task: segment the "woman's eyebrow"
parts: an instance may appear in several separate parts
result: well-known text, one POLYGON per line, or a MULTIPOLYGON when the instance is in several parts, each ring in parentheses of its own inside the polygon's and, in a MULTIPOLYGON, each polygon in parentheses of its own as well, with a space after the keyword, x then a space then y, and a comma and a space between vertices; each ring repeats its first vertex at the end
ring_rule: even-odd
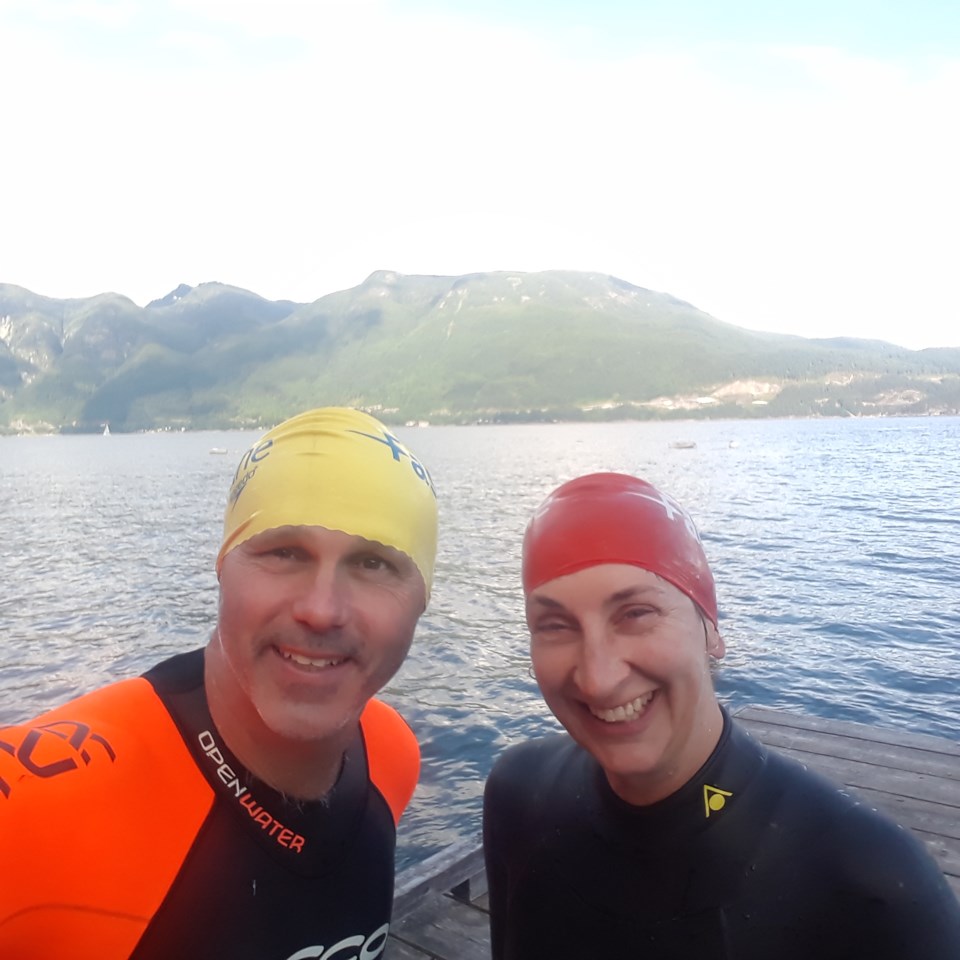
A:
POLYGON ((659 591, 656 587, 641 585, 626 588, 616 592, 609 596, 606 602, 611 603, 621 602, 628 599, 632 599, 641 598, 645 596, 659 596, 659 591))
POLYGON ((538 604, 555 609, 562 609, 564 608, 563 604, 549 597, 541 596, 535 594, 530 597, 531 601, 538 604))
MULTIPOLYGON (((650 585, 637 585, 627 587, 613 593, 603 600, 603 605, 611 605, 631 599, 656 598, 660 596, 660 591, 658 587, 650 585)), ((529 602, 553 609, 561 610, 565 608, 565 604, 548 596, 539 595, 533 592, 529 598, 529 602)))

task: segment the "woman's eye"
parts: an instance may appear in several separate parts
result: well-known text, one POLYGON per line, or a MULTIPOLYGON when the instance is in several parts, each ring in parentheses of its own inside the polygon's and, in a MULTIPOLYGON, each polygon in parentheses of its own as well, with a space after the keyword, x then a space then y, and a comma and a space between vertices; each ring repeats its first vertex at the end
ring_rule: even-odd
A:
POLYGON ((638 607, 633 607, 627 608, 621 615, 621 619, 629 621, 640 621, 650 616, 656 612, 653 608, 646 606, 640 606, 638 607))

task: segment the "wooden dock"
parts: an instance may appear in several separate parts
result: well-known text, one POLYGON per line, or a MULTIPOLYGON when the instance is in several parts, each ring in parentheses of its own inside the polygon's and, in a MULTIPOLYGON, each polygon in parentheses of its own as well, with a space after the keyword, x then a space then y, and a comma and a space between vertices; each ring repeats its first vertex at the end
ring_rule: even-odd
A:
MULTIPOLYGON (((914 832, 925 844, 960 899, 960 743, 935 737, 880 729, 863 724, 791 715, 762 708, 744 708, 733 715, 759 741, 834 779, 914 832)), ((398 875, 392 932, 383 960, 490 960, 486 890, 479 837, 457 845, 398 875)))

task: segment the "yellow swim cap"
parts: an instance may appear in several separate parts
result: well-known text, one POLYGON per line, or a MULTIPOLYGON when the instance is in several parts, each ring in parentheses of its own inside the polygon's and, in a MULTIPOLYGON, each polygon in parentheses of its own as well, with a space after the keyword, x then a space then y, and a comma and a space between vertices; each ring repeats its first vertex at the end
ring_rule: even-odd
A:
POLYGON ((423 464, 375 418, 353 409, 331 407, 312 410, 291 418, 269 431, 242 456, 229 492, 224 521, 224 537, 217 559, 217 574, 228 551, 262 531, 282 526, 316 525, 358 536, 398 549, 410 557, 422 575, 429 598, 436 550, 437 528, 437 503, 432 479, 423 464))

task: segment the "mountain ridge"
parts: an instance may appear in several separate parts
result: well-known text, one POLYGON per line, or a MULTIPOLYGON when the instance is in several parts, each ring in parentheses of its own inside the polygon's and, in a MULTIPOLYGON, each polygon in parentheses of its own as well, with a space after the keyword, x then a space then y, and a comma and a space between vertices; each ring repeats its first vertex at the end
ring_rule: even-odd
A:
POLYGON ((179 286, 143 307, 117 292, 59 301, 11 284, 0 284, 0 430, 11 432, 118 430, 245 427, 267 425, 310 405, 342 404, 366 408, 389 422, 503 422, 573 419, 960 413, 960 347, 914 351, 880 341, 843 337, 814 339, 747 330, 717 319, 671 294, 648 290, 604 273, 491 271, 454 276, 412 275, 377 269, 356 287, 328 294, 308 303, 266 299, 244 288, 216 282, 179 286))

